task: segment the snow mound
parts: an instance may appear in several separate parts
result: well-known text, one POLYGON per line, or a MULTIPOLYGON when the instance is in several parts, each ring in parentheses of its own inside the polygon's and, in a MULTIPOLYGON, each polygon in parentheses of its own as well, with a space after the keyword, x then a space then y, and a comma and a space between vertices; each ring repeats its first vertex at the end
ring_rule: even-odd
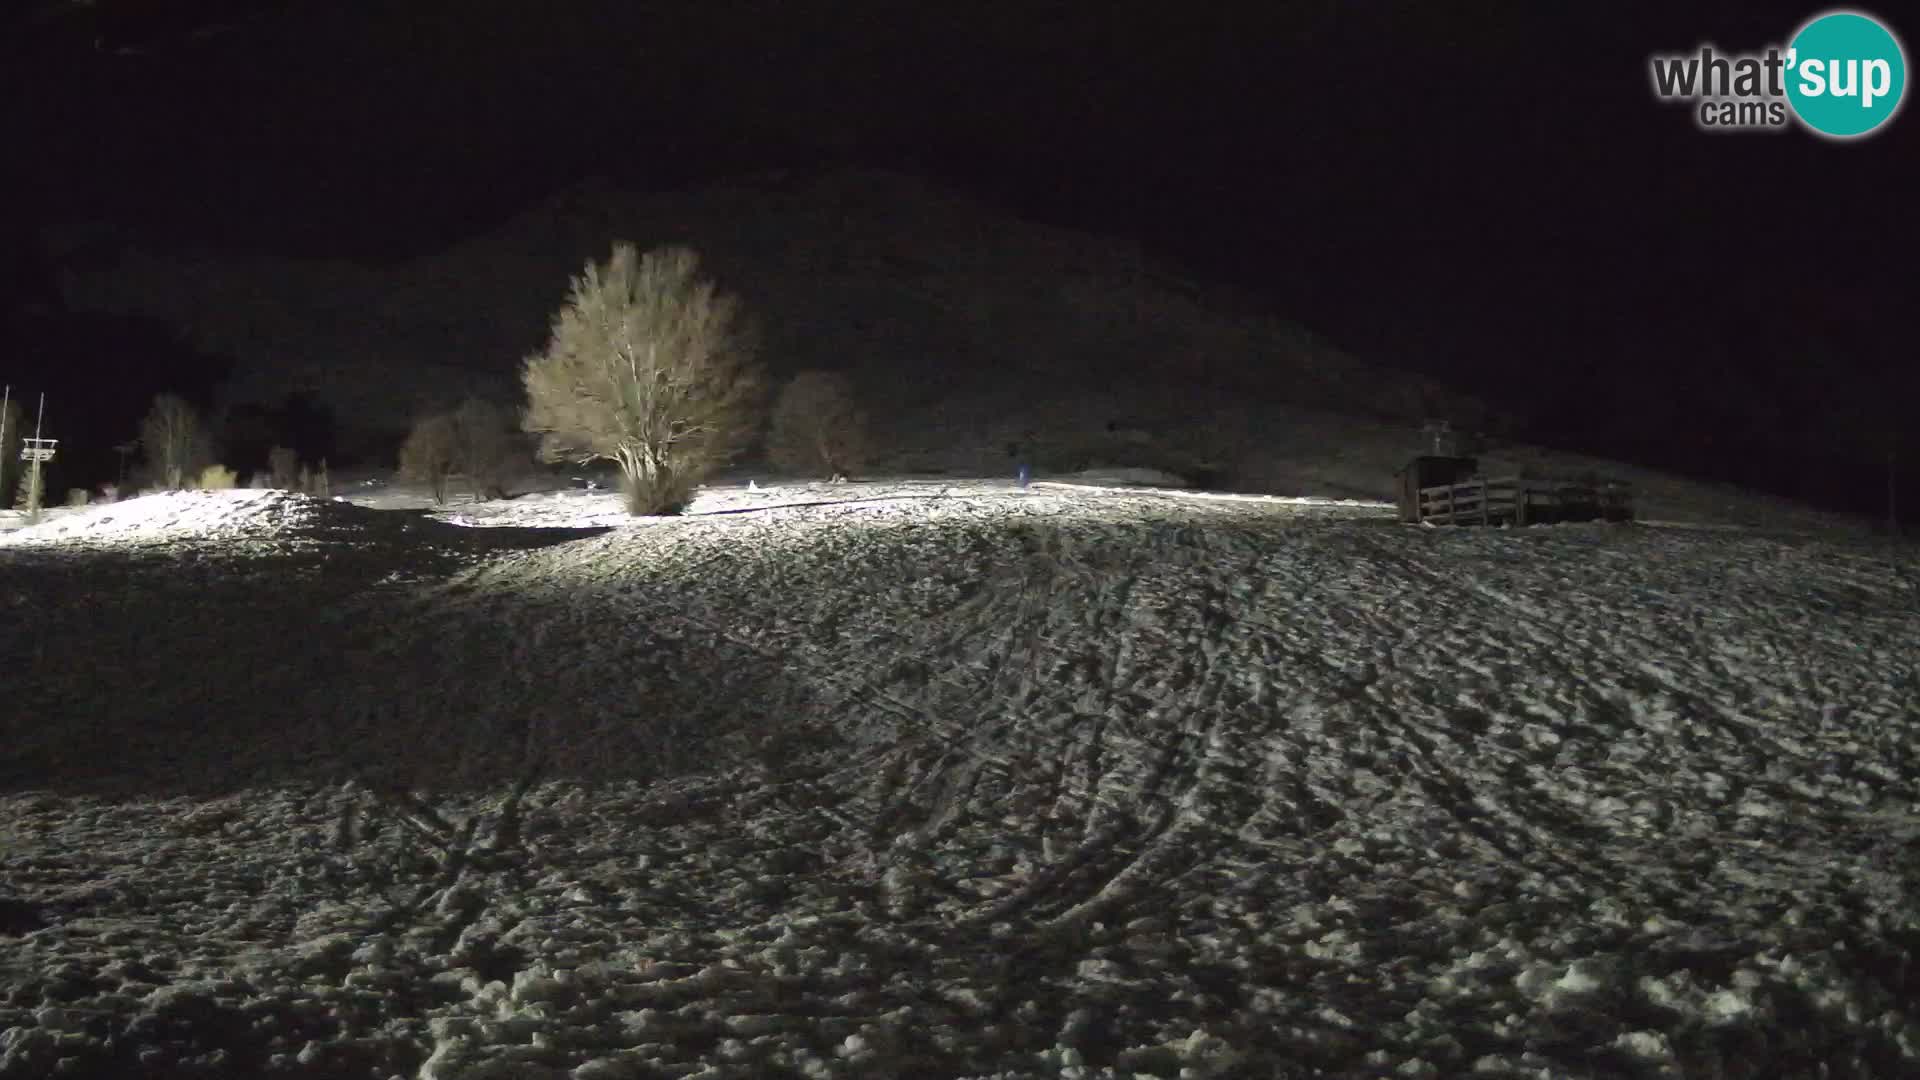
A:
POLYGON ((216 536, 240 534, 335 532, 368 522, 372 513, 340 502, 277 490, 246 490, 161 492, 97 507, 19 530, 0 539, 0 545, 55 541, 108 541, 170 540, 193 536, 216 536))

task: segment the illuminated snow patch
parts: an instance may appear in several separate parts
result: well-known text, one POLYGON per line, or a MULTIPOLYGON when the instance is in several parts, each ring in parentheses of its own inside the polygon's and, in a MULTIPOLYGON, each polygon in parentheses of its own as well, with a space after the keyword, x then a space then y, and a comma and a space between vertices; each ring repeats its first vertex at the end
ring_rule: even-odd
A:
POLYGON ((264 492, 170 496, 87 512, 101 537, 160 535, 133 558, 72 559, 55 543, 3 553, 0 590, 13 634, 6 696, 35 710, 8 748, 0 796, 1 1080, 59 1074, 504 1077, 971 1075, 1007 1077, 1359 1075, 1810 1075, 1803 1061, 1873 1062, 1900 1076, 1920 1066, 1920 1013, 1907 990, 1920 799, 1905 730, 1920 617, 1908 582, 1864 544, 1664 529, 1421 530, 1362 504, 920 479, 705 488, 690 514, 589 531, 451 529, 449 518, 543 527, 619 511, 618 496, 573 491, 428 509, 419 493, 383 493, 356 507, 264 492))
POLYGON ((328 500, 277 490, 233 489, 158 493, 89 508, 0 536, 0 545, 66 541, 108 542, 167 540, 192 537, 300 531, 348 524, 366 513, 339 500, 328 500))

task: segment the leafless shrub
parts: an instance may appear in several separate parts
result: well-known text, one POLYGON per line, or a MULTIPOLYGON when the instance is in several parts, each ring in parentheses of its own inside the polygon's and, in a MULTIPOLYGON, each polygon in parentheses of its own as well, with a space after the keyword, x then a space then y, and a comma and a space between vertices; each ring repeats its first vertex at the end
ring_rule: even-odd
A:
POLYGON ((423 417, 416 423, 399 450, 399 465, 402 476, 408 479, 427 482, 435 503, 445 503, 447 481, 453 470, 458 447, 457 433, 452 417, 446 413, 423 417))
POLYGON ((161 394, 156 397, 141 425, 141 444, 144 449, 150 482, 170 490, 180 490, 213 460, 210 436, 197 410, 183 398, 172 394, 161 394))
POLYGON ((632 244, 620 243, 604 263, 591 263, 573 280, 569 298, 554 318, 545 350, 526 359, 522 375, 529 402, 523 429, 540 437, 543 459, 583 464, 606 459, 620 466, 629 511, 635 515, 673 512, 683 507, 696 483, 738 451, 753 427, 760 399, 760 376, 737 300, 698 275, 698 257, 690 250, 674 247, 640 255, 632 244))
POLYGON ((235 471, 221 464, 212 464, 205 467, 198 476, 198 487, 203 490, 229 490, 237 487, 237 477, 235 471))
POLYGON ((870 448, 866 413, 860 408, 850 380, 838 372, 808 371, 795 376, 782 391, 774 408, 768 439, 768 456, 774 465, 793 472, 817 471, 831 477, 855 474, 866 464, 870 448))
POLYGON ((452 415, 456 443, 455 466, 466 478, 476 501, 505 496, 510 474, 523 453, 515 417, 497 404, 481 398, 468 398, 452 415))
POLYGON ((17 481, 17 485, 12 505, 14 509, 34 515, 33 520, 38 521, 38 514, 44 503, 44 474, 42 470, 29 467, 22 472, 17 481))
POLYGON ((296 486, 299 482, 299 465, 297 452, 288 447, 276 445, 269 451, 269 468, 272 479, 272 487, 281 490, 297 490, 296 486))

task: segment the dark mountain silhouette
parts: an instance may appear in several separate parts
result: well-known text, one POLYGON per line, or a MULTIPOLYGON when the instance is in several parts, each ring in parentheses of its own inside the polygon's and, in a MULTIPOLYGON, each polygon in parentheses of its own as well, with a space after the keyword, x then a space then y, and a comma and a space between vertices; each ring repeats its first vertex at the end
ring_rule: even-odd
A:
POLYGON ((338 418, 347 448, 378 446, 421 413, 473 392, 513 401, 521 358, 544 343, 547 323, 587 258, 604 258, 615 240, 693 246, 720 284, 740 294, 762 329, 765 362, 775 377, 814 367, 850 370, 877 401, 896 409, 937 409, 945 396, 985 388, 1019 387, 1054 397, 1095 389, 1164 400, 1167 388, 1413 419, 1431 411, 1478 423, 1471 404, 1429 379, 1375 369, 1292 324, 1212 299, 1207 285, 1166 271, 1128 242, 1021 222, 939 186, 886 171, 778 172, 679 193, 633 193, 603 181, 576 185, 480 236, 436 254, 388 265, 129 249, 113 263, 73 274, 66 301, 81 310, 136 313, 180 325, 200 349, 234 358, 234 374, 218 396, 228 406, 273 404, 301 392, 338 418))

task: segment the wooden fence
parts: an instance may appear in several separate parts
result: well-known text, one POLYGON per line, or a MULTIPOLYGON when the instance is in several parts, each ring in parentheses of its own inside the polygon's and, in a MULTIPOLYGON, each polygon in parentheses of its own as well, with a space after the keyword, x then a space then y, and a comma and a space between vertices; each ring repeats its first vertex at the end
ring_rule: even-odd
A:
POLYGON ((1632 490, 1623 483, 1581 480, 1554 480, 1513 475, 1493 478, 1474 477, 1458 483, 1419 488, 1418 521, 1439 524, 1521 525, 1590 520, 1623 521, 1633 520, 1632 490))

